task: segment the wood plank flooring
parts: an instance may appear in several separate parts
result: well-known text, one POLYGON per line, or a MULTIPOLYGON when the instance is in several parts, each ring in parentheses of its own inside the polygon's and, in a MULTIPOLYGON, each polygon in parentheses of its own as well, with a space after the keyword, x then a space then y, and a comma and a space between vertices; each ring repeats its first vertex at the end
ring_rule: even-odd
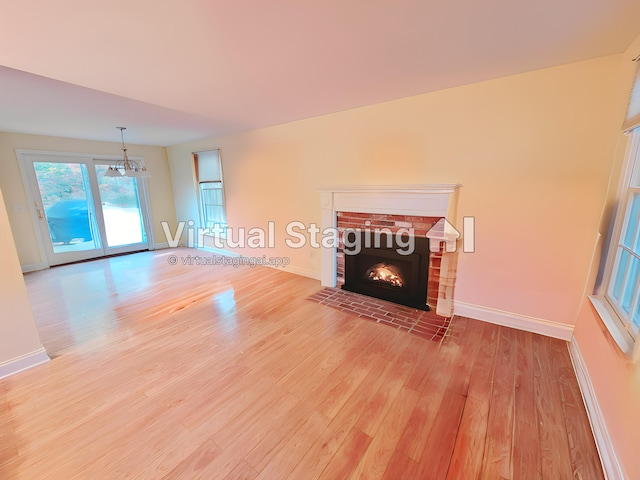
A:
POLYGON ((66 266, 29 274, 25 278, 44 346, 53 358, 51 362, 0 381, 0 479, 393 479, 604 479, 565 342, 455 316, 443 343, 433 342, 305 299, 322 288, 317 281, 266 268, 183 265, 180 258, 202 252, 184 249, 150 252, 66 266), (171 254, 177 257, 177 265, 168 264, 171 254))

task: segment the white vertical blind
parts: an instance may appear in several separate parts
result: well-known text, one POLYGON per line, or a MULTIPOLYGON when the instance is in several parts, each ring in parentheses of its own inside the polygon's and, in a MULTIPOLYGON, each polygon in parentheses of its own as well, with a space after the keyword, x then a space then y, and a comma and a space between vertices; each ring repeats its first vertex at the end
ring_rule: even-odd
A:
POLYGON ((640 127, 640 55, 635 59, 636 71, 629 101, 626 117, 623 126, 623 131, 628 132, 635 128, 640 127))

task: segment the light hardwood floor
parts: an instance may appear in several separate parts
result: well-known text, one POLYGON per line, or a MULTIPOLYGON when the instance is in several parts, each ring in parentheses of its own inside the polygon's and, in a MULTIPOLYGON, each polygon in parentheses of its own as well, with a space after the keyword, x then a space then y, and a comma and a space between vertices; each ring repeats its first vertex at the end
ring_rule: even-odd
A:
POLYGON ((439 344, 305 300, 321 288, 317 281, 266 268, 181 265, 180 257, 197 254, 195 250, 183 249, 138 254, 55 268, 25 276, 44 346, 53 358, 51 362, 0 381, 0 478, 5 479, 347 479, 602 479, 603 474, 564 342, 456 316, 448 336, 439 344), (171 254, 179 257, 177 266, 167 263, 171 254))

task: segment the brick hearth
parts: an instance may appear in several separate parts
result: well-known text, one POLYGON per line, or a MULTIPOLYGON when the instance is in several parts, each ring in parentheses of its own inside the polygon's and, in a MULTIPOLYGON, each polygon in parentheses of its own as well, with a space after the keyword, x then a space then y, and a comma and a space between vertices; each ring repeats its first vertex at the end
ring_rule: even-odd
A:
POLYGON ((343 311, 356 315, 363 319, 372 321, 398 329, 406 331, 411 334, 433 341, 439 341, 446 335, 450 322, 449 318, 436 315, 434 311, 427 312, 351 292, 345 291, 338 288, 327 287, 308 298, 310 300, 343 311))

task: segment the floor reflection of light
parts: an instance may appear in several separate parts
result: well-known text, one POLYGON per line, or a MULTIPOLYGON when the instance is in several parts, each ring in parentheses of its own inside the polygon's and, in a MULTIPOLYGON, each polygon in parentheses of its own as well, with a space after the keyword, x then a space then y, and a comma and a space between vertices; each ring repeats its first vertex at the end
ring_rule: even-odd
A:
POLYGON ((213 304, 218 314, 216 317, 220 325, 225 333, 233 332, 237 326, 236 307, 236 303, 233 289, 231 288, 213 296, 213 304))
POLYGON ((150 266, 156 259, 150 251, 136 254, 99 259, 93 261, 76 263, 25 274, 25 279, 30 297, 39 299, 32 306, 39 332, 49 355, 55 356, 64 349, 99 337, 113 330, 123 318, 123 306, 135 305, 139 298, 144 299, 144 291, 157 280, 151 272, 150 266))
POLYGON ((101 295, 101 292, 107 291, 107 281, 103 271, 95 270, 61 276, 60 285, 66 311, 66 323, 72 336, 76 342, 95 336, 104 331, 109 330, 116 325, 117 320, 113 311, 108 307, 109 299, 101 295))
POLYGON ((150 267, 152 257, 144 254, 135 254, 132 259, 127 256, 110 258, 107 267, 111 278, 111 285, 118 295, 126 296, 137 293, 144 290, 153 284, 150 274, 150 267))

